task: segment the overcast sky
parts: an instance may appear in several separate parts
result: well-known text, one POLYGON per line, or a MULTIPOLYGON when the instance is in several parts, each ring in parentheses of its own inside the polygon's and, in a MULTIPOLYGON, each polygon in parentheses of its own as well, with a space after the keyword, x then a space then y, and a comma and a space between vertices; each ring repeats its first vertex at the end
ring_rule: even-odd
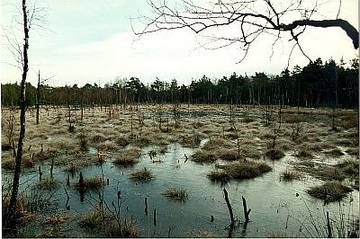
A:
MULTIPOLYGON (((144 83, 153 82, 157 76, 162 80, 169 81, 175 78, 181 83, 189 84, 192 79, 197 79, 204 75, 214 78, 220 78, 224 75, 229 75, 233 72, 250 75, 256 72, 262 71, 272 74, 278 74, 286 67, 290 46, 287 38, 278 44, 274 55, 270 60, 271 50, 271 42, 265 37, 258 40, 245 60, 239 64, 235 64, 241 59, 242 53, 237 47, 231 47, 218 50, 207 50, 200 48, 198 42, 202 40, 187 30, 160 32, 155 34, 147 35, 138 40, 132 32, 129 17, 136 17, 143 13, 147 13, 148 7, 145 0, 37 0, 37 6, 44 7, 45 20, 42 24, 46 29, 34 27, 30 33, 30 60, 29 82, 36 84, 36 70, 40 69, 44 77, 55 76, 50 80, 49 85, 82 85, 95 82, 102 85, 113 80, 118 76, 122 78, 139 77, 144 83)), ((325 59, 333 58, 338 61, 342 57, 347 60, 357 57, 357 52, 353 48, 351 41, 342 30, 335 28, 322 29, 318 28, 308 28, 306 33, 300 38, 306 52, 314 59, 318 57, 325 59)), ((2 37, 1 60, 1 82, 19 82, 21 75, 19 69, 10 65, 16 63, 7 49, 8 45, 2 37)), ((16 22, 13 17, 19 14, 15 4, 21 1, 7 0, 1 0, 1 28, 9 34, 16 29, 16 22)), ((354 26, 358 27, 358 0, 343 0, 340 17, 351 22, 354 26)), ((335 19, 339 0, 329 0, 322 8, 324 18, 335 19)), ((291 60, 291 65, 303 65, 308 62, 297 50, 291 60)))

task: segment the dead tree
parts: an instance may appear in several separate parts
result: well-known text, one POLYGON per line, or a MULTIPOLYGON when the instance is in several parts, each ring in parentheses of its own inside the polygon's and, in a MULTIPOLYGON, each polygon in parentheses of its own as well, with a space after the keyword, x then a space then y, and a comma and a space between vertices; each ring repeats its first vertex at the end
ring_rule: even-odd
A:
POLYGON ((36 124, 39 124, 40 105, 41 103, 41 85, 43 84, 52 77, 50 77, 46 79, 41 79, 40 74, 40 69, 38 72, 38 79, 36 91, 36 124))
POLYGON ((300 43, 299 37, 310 27, 319 28, 339 28, 343 30, 351 40, 354 48, 358 50, 359 44, 359 33, 356 27, 352 26, 348 21, 339 18, 339 14, 341 9, 341 0, 339 0, 339 6, 337 14, 333 19, 325 19, 320 11, 321 5, 316 0, 312 7, 309 7, 308 1, 297 0, 289 1, 285 4, 281 1, 269 0, 254 0, 238 1, 222 0, 197 3, 193 1, 179 0, 175 2, 163 1, 158 1, 148 0, 149 7, 152 11, 152 15, 136 17, 138 25, 133 27, 134 33, 139 36, 160 31, 182 29, 188 29, 197 34, 206 34, 209 40, 202 45, 204 48, 217 49, 236 44, 244 51, 244 56, 240 59, 240 63, 246 57, 253 42, 261 36, 267 34, 273 35, 272 51, 281 38, 286 35, 293 43, 292 49, 289 54, 288 65, 293 52, 296 46, 311 63, 310 57, 305 52, 300 43), (235 27, 239 30, 235 36, 232 31, 218 31, 218 29, 224 29, 230 25, 235 27), (221 36, 215 33, 221 32, 221 36), (297 15, 297 19, 293 18, 297 15), (290 21, 287 19, 295 19, 290 21))
POLYGON ((40 103, 40 84, 41 86, 40 79, 40 69, 38 72, 38 80, 36 92, 36 124, 39 124, 39 119, 40 103))
POLYGON ((20 93, 19 97, 20 101, 20 130, 15 161, 15 166, 13 182, 9 208, 7 213, 7 217, 5 221, 5 230, 10 229, 9 233, 13 233, 16 235, 17 218, 17 214, 16 205, 19 187, 19 183, 21 170, 21 165, 23 153, 23 143, 25 136, 25 128, 26 130, 25 121, 26 106, 25 97, 25 85, 27 77, 28 69, 28 59, 29 37, 29 30, 31 26, 31 20, 33 15, 31 15, 29 20, 28 13, 30 12, 27 8, 26 0, 22 0, 22 9, 24 41, 23 45, 22 54, 22 76, 20 84, 20 93))

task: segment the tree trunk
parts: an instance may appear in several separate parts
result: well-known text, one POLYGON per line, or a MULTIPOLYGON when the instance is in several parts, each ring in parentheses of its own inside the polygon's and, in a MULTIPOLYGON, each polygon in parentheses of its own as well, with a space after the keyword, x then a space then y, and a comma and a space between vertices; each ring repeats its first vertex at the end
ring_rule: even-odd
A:
POLYGON ((25 115, 26 111, 25 98, 25 85, 27 76, 28 68, 28 54, 29 42, 28 44, 29 35, 28 22, 26 4, 26 0, 22 0, 23 27, 24 35, 23 56, 22 75, 22 79, 20 85, 20 132, 19 136, 17 152, 15 162, 15 166, 13 183, 11 196, 8 215, 8 223, 7 227, 12 229, 16 234, 16 205, 18 193, 19 186, 19 182, 21 170, 21 165, 23 150, 23 142, 25 135, 25 115))
POLYGON ((40 98, 40 84, 41 86, 40 79, 40 69, 38 72, 38 82, 36 92, 36 124, 39 124, 39 114, 40 98))

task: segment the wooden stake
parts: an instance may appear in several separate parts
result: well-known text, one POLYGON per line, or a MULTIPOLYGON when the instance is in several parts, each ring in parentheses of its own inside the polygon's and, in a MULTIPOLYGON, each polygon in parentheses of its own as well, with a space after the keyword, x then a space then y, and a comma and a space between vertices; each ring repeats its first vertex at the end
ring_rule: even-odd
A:
POLYGON ((249 221, 249 215, 251 211, 251 209, 247 210, 247 204, 246 200, 242 195, 243 206, 245 219, 245 223, 248 223, 249 221))
POLYGON ((228 197, 228 193, 226 189, 224 187, 223 193, 224 191, 224 196, 229 212, 231 223, 231 225, 233 225, 235 221, 234 218, 233 211, 228 197))

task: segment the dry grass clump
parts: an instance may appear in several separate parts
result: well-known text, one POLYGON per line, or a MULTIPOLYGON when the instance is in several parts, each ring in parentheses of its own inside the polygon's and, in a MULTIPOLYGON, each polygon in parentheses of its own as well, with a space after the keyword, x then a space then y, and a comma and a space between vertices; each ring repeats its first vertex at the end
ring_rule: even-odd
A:
POLYGON ((209 141, 204 144, 203 149, 206 150, 212 150, 222 148, 227 148, 231 147, 230 143, 224 139, 222 138, 210 138, 209 141))
POLYGON ((188 190, 179 188, 171 187, 162 192, 161 194, 167 197, 171 198, 175 200, 181 201, 185 201, 187 199, 188 195, 187 191, 188 190))
POLYGON ((118 138, 117 136, 115 140, 116 144, 117 144, 122 147, 124 147, 128 145, 130 143, 128 139, 124 136, 119 136, 118 138))
POLYGON ((145 168, 144 169, 131 173, 129 178, 135 180, 135 181, 139 181, 146 182, 152 180, 154 178, 153 173, 145 168))
POLYGON ((97 143, 104 142, 106 140, 106 136, 105 135, 101 133, 98 133, 96 134, 91 137, 91 142, 93 143, 97 143))
POLYGON ((59 187, 59 183, 53 178, 51 177, 47 177, 45 178, 39 182, 38 183, 36 186, 38 188, 42 190, 53 190, 59 187))
POLYGON ((313 156, 311 152, 310 153, 309 149, 305 148, 301 148, 297 153, 297 155, 296 156, 301 158, 304 159, 304 158, 307 159, 314 157, 313 156))
POLYGON ((214 170, 216 171, 212 171, 207 174, 207 177, 211 179, 210 180, 217 182, 226 182, 230 181, 231 178, 229 174, 224 170, 214 170))
POLYGON ((79 165, 73 162, 70 162, 64 169, 64 170, 73 174, 77 172, 77 170, 78 172, 80 168, 79 165))
POLYGON ((339 157, 344 155, 344 154, 340 149, 336 148, 329 151, 326 151, 325 154, 326 154, 333 157, 339 157))
POLYGON ((53 158, 57 156, 57 151, 48 149, 47 150, 41 151, 40 152, 35 154, 34 156, 34 160, 37 161, 42 161, 47 160, 53 158))
POLYGON ((285 155, 281 150, 277 149, 269 149, 265 154, 269 159, 274 160, 278 160, 285 156, 285 155))
POLYGON ((212 163, 216 161, 217 159, 216 154, 210 151, 211 152, 209 152, 202 150, 198 150, 191 156, 191 160, 198 163, 212 163))
POLYGON ((340 168, 346 176, 351 177, 358 177, 359 173, 359 161, 355 159, 349 159, 339 163, 334 167, 340 168))
POLYGON ((228 161, 235 161, 240 159, 243 158, 236 149, 222 149, 218 151, 217 150, 217 154, 220 159, 228 161))
POLYGON ((139 158, 141 154, 141 150, 138 148, 130 148, 121 152, 120 155, 116 156, 116 157, 113 162, 115 164, 126 167, 128 166, 132 166, 138 163, 138 158, 139 158))
POLYGON ((323 200, 327 203, 328 202, 332 202, 341 200, 342 198, 346 196, 346 194, 352 191, 352 189, 348 187, 341 184, 341 182, 337 181, 333 181, 329 182, 326 182, 324 185, 312 187, 306 192, 310 195, 316 198, 322 199, 323 200))
POLYGON ((100 151, 111 151, 117 148, 118 147, 114 142, 107 140, 105 142, 101 142, 97 147, 97 150, 100 151))
POLYGON ((332 166, 328 165, 322 165, 309 160, 305 160, 300 162, 295 165, 296 170, 307 173, 312 176, 319 179, 324 180, 342 180, 346 177, 345 176, 342 170, 337 167, 332 166))
POLYGON ((15 166, 15 160, 11 158, 11 159, 4 160, 3 158, 1 161, 1 166, 3 169, 10 170, 14 170, 15 166))
POLYGON ((359 148, 357 147, 353 147, 355 148, 348 148, 345 152, 349 154, 350 155, 354 156, 358 156, 359 154, 359 148))
POLYGON ((281 180, 288 182, 295 180, 300 179, 301 175, 297 172, 288 170, 285 170, 285 171, 281 173, 280 177, 280 181, 281 180))
POLYGON ((241 161, 234 163, 226 165, 220 165, 216 166, 221 170, 219 171, 213 171, 211 172, 207 175, 211 180, 216 181, 228 181, 231 179, 248 179, 257 177, 267 172, 271 171, 271 167, 265 163, 260 161, 251 161, 247 160, 249 161, 241 161))
POLYGON ((94 176, 92 177, 84 178, 82 182, 78 181, 75 185, 78 190, 94 190, 99 189, 104 186, 104 183, 101 177, 99 176, 94 176))
POLYGON ((139 237, 140 231, 132 220, 127 220, 123 218, 120 218, 117 214, 112 212, 108 212, 100 208, 96 208, 91 211, 87 212, 86 214, 82 216, 79 223, 80 227, 85 229, 96 233, 100 236, 110 238, 132 238, 139 237))

